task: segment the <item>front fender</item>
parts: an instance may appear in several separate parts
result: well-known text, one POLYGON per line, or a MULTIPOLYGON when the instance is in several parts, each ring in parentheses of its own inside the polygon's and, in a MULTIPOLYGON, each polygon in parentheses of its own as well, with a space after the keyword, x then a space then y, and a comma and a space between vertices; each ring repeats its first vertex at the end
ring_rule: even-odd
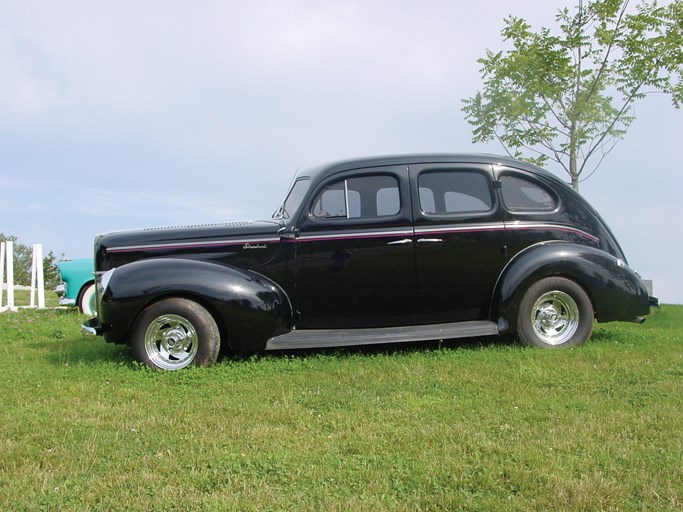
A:
POLYGON ((598 321, 605 322, 617 320, 622 321, 634 321, 639 317, 649 313, 649 300, 648 293, 640 277, 621 260, 597 248, 558 241, 544 243, 532 246, 515 256, 508 264, 500 276, 495 288, 492 303, 491 318, 498 323, 501 332, 516 328, 519 305, 526 290, 535 282, 546 277, 559 276, 569 278, 583 287, 590 297, 598 321))
POLYGON ((79 293, 83 286, 94 281, 94 265, 92 259, 76 259, 62 261, 55 263, 59 270, 61 279, 65 286, 64 295, 67 299, 71 299, 75 303, 78 299, 79 293))
POLYGON ((285 293, 277 284, 258 274, 218 263, 185 259, 161 258, 141 260, 123 265, 115 269, 101 295, 98 314, 107 342, 124 343, 140 312, 150 304, 168 297, 185 297, 197 301, 208 309, 215 318, 223 337, 227 337, 227 345, 234 350, 257 350, 264 347, 268 338, 292 330, 292 313, 290 303, 285 293))

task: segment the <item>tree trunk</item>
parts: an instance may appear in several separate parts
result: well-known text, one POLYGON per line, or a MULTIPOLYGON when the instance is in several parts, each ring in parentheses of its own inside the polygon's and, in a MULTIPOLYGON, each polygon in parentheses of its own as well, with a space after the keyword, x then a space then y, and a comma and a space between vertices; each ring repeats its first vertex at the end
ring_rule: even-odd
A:
POLYGON ((571 184, 575 191, 579 192, 579 173, 577 165, 577 155, 578 151, 577 134, 577 121, 574 113, 577 107, 578 88, 568 116, 571 120, 571 124, 569 130, 569 172, 571 179, 571 184))
POLYGON ((571 184, 574 189, 578 192, 579 192, 579 178, 577 174, 572 173, 571 180, 571 184))
POLYGON ((578 193, 579 189, 579 174, 577 166, 577 149, 576 145, 573 131, 573 126, 572 128, 571 140, 570 144, 569 165, 569 171, 571 178, 571 185, 578 193))

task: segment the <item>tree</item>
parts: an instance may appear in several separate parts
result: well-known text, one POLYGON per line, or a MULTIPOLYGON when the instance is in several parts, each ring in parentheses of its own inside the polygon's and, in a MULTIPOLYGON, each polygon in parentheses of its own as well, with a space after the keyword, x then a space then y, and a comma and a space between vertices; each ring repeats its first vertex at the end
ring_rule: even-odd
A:
POLYGON ((665 6, 645 1, 630 9, 628 0, 596 0, 589 2, 580 1, 573 11, 566 8, 558 11, 556 34, 547 27, 535 32, 524 19, 511 16, 505 19, 505 26, 501 33, 503 40, 512 44, 512 49, 495 53, 489 50, 481 60, 484 86, 475 96, 463 100, 466 119, 473 128, 473 142, 499 141, 509 155, 542 165, 549 160, 557 162, 570 176, 572 186, 578 191, 580 182, 591 176, 633 123, 633 103, 653 92, 669 94, 675 108, 680 108, 683 96, 683 0, 676 0, 665 6))
MULTIPOLYGON (((14 279, 15 283, 27 285, 31 284, 31 275, 33 260, 33 248, 18 242, 16 236, 0 233, 0 242, 13 241, 14 270, 14 279)), ((43 259, 44 284, 46 289, 54 288, 60 281, 60 276, 58 268, 56 266, 56 258, 51 250, 43 259)))

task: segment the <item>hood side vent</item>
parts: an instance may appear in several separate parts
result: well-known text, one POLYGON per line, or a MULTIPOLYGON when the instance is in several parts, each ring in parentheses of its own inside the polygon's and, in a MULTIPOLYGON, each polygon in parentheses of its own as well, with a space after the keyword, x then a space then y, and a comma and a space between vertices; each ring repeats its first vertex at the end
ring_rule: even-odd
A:
POLYGON ((211 227, 241 227, 253 225, 253 221, 236 221, 234 222, 217 223, 209 224, 183 225, 162 227, 144 228, 143 231, 154 231, 172 229, 202 228, 211 227))

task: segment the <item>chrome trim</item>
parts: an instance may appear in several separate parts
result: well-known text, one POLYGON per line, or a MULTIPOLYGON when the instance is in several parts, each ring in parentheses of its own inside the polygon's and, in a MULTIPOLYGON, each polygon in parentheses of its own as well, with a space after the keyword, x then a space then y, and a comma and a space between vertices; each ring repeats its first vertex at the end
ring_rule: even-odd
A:
POLYGON ((565 231, 575 233, 598 243, 601 239, 584 231, 567 225, 547 223, 517 222, 505 224, 506 229, 523 230, 543 229, 565 231))
POLYGON ((413 230, 402 228, 400 230, 388 231, 351 231, 345 233, 335 234, 303 234, 299 236, 297 240, 302 241, 311 241, 334 240, 358 238, 369 238, 373 237, 377 238, 399 236, 413 236, 413 230))
POLYGON ((155 250, 177 248, 208 247, 215 247, 226 246, 243 245, 246 243, 270 243, 279 242, 280 238, 271 237, 269 238, 259 238, 227 240, 204 241, 196 242, 181 242, 137 245, 114 247, 107 248, 107 252, 125 252, 139 250, 155 250))
POLYGON ((563 224, 541 223, 515 221, 510 223, 498 222, 493 223, 465 224, 456 226, 424 227, 415 228, 415 235, 425 234, 450 233, 480 231, 513 230, 534 230, 538 229, 564 231, 577 234, 598 243, 600 239, 591 234, 579 229, 563 224))
POLYGON ((345 199, 346 219, 350 218, 349 204, 348 191, 348 179, 344 179, 344 195, 345 199))
POLYGON ((455 226, 449 225, 444 225, 437 227, 432 227, 428 228, 422 227, 416 227, 414 232, 418 235, 421 234, 446 233, 460 232, 481 231, 488 231, 505 230, 505 224, 501 222, 497 222, 495 223, 482 223, 478 224, 474 223, 455 226))
POLYGON ((443 240, 439 238, 421 238, 416 241, 419 243, 439 243, 443 242, 443 240))
MULTIPOLYGON (((352 231, 341 234, 306 234, 299 236, 296 240, 305 241, 336 240, 353 238, 370 237, 405 236, 435 234, 440 233, 444 234, 462 232, 485 231, 493 231, 510 229, 517 230, 528 230, 541 229, 571 232, 589 239, 597 243, 600 239, 584 231, 566 225, 543 223, 524 223, 518 222, 506 224, 498 221, 498 223, 469 224, 457 226, 424 227, 412 229, 403 228, 393 231, 352 231)), ((188 242, 179 242, 111 247, 106 251, 113 253, 141 250, 155 250, 203 247, 241 246, 248 243, 255 244, 279 243, 281 238, 269 237, 271 238, 261 238, 188 242)), ((284 241, 290 241, 287 237, 284 241)))
POLYGON ((101 275, 100 281, 102 292, 106 291, 107 288, 110 280, 117 268, 118 267, 116 267, 107 271, 101 275))
POLYGON ((98 336, 103 333, 103 328, 98 319, 96 317, 88 320, 82 324, 81 329, 82 334, 87 337, 98 336))
POLYGON ((76 300, 71 298, 63 297, 61 297, 57 303, 61 306, 75 306, 76 304, 76 300))
MULTIPOLYGON (((253 225, 254 221, 252 220, 247 220, 245 221, 236 221, 213 223, 195 224, 181 225, 163 226, 157 227, 143 228, 143 231, 157 231, 171 229, 191 229, 196 228, 219 227, 241 227, 253 225)), ((270 222, 269 220, 264 222, 270 222)))
POLYGON ((85 325, 81 325, 81 330, 84 335, 88 337, 93 337, 98 335, 96 329, 85 325))
POLYGON ((400 245, 410 243, 412 242, 412 239, 401 239, 403 240, 391 241, 393 242, 388 242, 387 245, 400 245))

